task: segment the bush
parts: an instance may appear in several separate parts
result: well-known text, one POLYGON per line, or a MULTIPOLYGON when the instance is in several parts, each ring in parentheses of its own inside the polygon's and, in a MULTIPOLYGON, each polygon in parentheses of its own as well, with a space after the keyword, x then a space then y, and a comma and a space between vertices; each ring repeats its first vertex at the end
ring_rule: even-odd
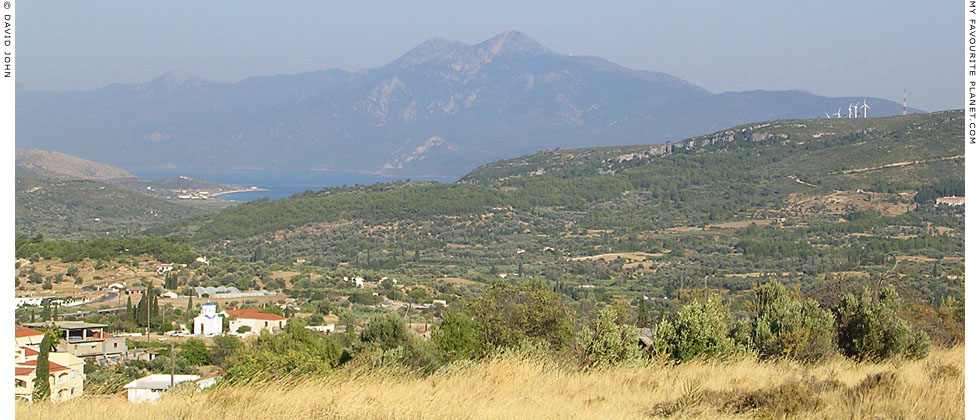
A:
POLYGON ((733 329, 729 311, 716 296, 710 296, 703 304, 695 301, 683 307, 676 315, 676 319, 672 320, 665 319, 659 324, 654 339, 654 349, 665 354, 678 361, 686 361, 697 358, 723 357, 737 353, 738 349, 733 338, 729 334, 733 329))
POLYGON ((346 358, 344 339, 346 335, 340 334, 323 335, 305 328, 305 324, 300 320, 294 320, 286 324, 284 331, 275 335, 264 332, 258 337, 248 341, 227 358, 226 363, 229 367, 227 379, 232 382, 248 382, 268 379, 272 380, 293 376, 323 374, 331 371, 346 358))
POLYGON ((211 356, 205 344, 201 339, 191 338, 180 345, 179 357, 183 359, 190 365, 204 365, 211 362, 211 356))
POLYGON ((606 307, 600 311, 599 315, 594 324, 592 331, 583 331, 579 338, 580 345, 583 349, 583 360, 586 367, 590 368, 615 365, 620 363, 638 359, 640 355, 640 348, 638 344, 638 331, 634 326, 617 323, 618 313, 614 308, 606 307))
POLYGON ((474 322, 463 310, 447 310, 444 314, 438 328, 433 332, 431 340, 441 357, 448 361, 473 358, 480 355, 481 344, 474 322))
POLYGON ((401 316, 394 313, 388 313, 388 314, 375 317, 366 325, 361 334, 361 338, 362 342, 368 343, 384 350, 389 350, 401 346, 406 346, 411 343, 412 334, 408 329, 404 320, 401 316))
POLYGON ((544 283, 535 281, 514 285, 502 281, 498 281, 489 288, 485 294, 469 303, 466 310, 473 316, 473 320, 485 353, 500 347, 514 347, 523 340, 528 339, 545 341, 554 350, 562 350, 571 344, 573 337, 571 316, 560 296, 544 283))
POLYGON ((909 325, 897 316, 898 305, 897 294, 893 286, 888 286, 875 298, 867 288, 859 298, 850 293, 842 299, 836 310, 838 341, 842 352, 847 356, 860 360, 879 361, 896 356, 914 358, 925 357, 931 345, 928 335, 923 332, 913 336, 909 325))
POLYGON ((831 355, 835 350, 835 342, 834 317, 831 311, 821 308, 814 299, 803 300, 791 298, 784 286, 778 282, 773 281, 757 288, 755 305, 756 309, 753 342, 756 350, 763 358, 787 357, 802 361, 816 361, 831 355))

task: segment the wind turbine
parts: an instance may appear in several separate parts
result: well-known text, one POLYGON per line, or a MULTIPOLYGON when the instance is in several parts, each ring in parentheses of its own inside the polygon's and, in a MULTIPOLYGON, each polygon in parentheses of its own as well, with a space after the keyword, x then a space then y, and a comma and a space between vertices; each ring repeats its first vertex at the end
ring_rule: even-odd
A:
POLYGON ((853 106, 853 104, 849 103, 848 110, 848 119, 853 118, 852 110, 853 106))
POLYGON ((861 107, 863 110, 864 114, 864 118, 867 118, 867 112, 869 108, 870 110, 870 106, 868 106, 866 102, 866 98, 865 97, 863 106, 861 107))
POLYGON ((836 114, 835 114, 838 119, 842 118, 841 113, 841 109, 843 109, 839 107, 839 108, 836 114))
POLYGON ((830 114, 825 112, 826 118, 828 119, 830 118, 830 114))

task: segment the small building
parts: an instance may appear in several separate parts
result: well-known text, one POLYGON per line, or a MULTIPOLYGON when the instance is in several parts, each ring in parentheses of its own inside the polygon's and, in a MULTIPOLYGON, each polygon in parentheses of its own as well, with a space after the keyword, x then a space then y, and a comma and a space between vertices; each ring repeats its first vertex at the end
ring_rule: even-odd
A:
POLYGON ((197 375, 180 375, 158 374, 152 374, 145 377, 132 381, 124 386, 127 391, 128 400, 132 403, 149 402, 158 400, 166 390, 175 385, 186 382, 193 382, 197 385, 198 389, 203 389, 214 384, 220 376, 215 374, 202 377, 197 375))
POLYGON ((128 287, 126 290, 127 295, 138 295, 145 294, 146 292, 146 288, 141 286, 134 286, 132 287, 128 287))
POLYGON ((211 336, 220 335, 222 332, 222 318, 216 311, 216 304, 209 302, 202 305, 200 315, 194 318, 194 329, 193 333, 196 335, 211 336))
POLYGON ((432 306, 435 306, 440 305, 444 307, 448 306, 446 300, 444 300, 434 299, 432 302, 432 306))
POLYGON ((161 296, 165 298, 176 299, 180 297, 178 294, 172 291, 166 291, 161 294, 161 296))
POLYGON ((936 199, 936 206, 942 205, 955 206, 961 206, 965 205, 965 197, 961 196, 948 196, 944 197, 940 197, 936 199))
POLYGON ((118 337, 110 336, 103 331, 107 324, 98 324, 79 321, 49 321, 40 323, 27 323, 23 326, 34 328, 56 327, 59 331, 59 341, 56 347, 57 351, 66 353, 83 358, 89 358, 93 360, 113 364, 128 352, 125 337, 118 337))
POLYGON ((318 326, 307 326, 304 328, 311 330, 316 331, 320 333, 327 334, 336 332, 335 324, 331 323, 331 324, 322 325, 318 326))
POLYGON ((265 313, 260 312, 260 309, 244 309, 240 310, 229 310, 221 312, 229 318, 229 332, 237 333, 242 327, 247 327, 248 331, 257 333, 264 329, 273 334, 285 328, 286 318, 275 314, 265 313))
POLYGON ((112 283, 107 286, 107 289, 114 292, 118 292, 126 288, 125 284, 120 283, 116 282, 118 283, 112 283))
MULTIPOLYGON (((25 327, 15 325, 15 363, 14 368, 15 378, 15 398, 31 401, 36 374, 37 358, 40 353, 40 344, 44 336, 42 332, 25 327)), ((83 394, 85 377, 84 370, 84 360, 71 354, 63 352, 52 351, 48 353, 49 387, 52 402, 64 401, 79 396, 83 394)))
POLYGON ((195 261, 199 262, 209 267, 210 263, 207 259, 206 256, 196 257, 195 261))
POLYGON ((172 271, 173 269, 173 264, 162 264, 157 266, 156 271, 157 275, 163 275, 172 271))

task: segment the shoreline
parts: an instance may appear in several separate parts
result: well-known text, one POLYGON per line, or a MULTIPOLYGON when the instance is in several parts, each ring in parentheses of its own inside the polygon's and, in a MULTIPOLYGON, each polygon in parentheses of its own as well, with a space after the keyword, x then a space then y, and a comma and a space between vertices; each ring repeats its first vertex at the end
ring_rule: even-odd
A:
POLYGON ((212 197, 216 197, 227 194, 247 192, 266 192, 270 190, 262 188, 250 188, 248 189, 242 189, 223 191, 211 194, 212 197))

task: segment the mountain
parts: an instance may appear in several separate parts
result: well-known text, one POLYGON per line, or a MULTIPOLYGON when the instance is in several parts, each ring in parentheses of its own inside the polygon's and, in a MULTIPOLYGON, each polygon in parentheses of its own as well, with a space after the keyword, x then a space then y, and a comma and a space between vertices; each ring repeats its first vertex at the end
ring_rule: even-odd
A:
POLYGON ((15 170, 18 175, 26 175, 40 178, 61 179, 110 180, 135 179, 135 176, 124 170, 103 164, 52 151, 31 149, 33 150, 16 150, 15 159, 15 170))
MULTIPOLYGON (((665 73, 629 69, 600 58, 559 54, 519 32, 508 31, 475 45, 441 39, 428 40, 385 66, 351 73, 337 69, 286 76, 252 77, 236 83, 218 83, 176 70, 146 83, 113 85, 90 91, 42 92, 19 89, 17 107, 18 147, 51 149, 120 166, 322 169, 365 171, 407 175, 457 176, 485 163, 548 149, 665 143, 752 122, 798 118, 818 118, 865 97, 829 98, 798 91, 762 91, 713 93, 665 73)), ((903 110, 899 103, 868 97, 869 117, 897 115, 903 110)))

